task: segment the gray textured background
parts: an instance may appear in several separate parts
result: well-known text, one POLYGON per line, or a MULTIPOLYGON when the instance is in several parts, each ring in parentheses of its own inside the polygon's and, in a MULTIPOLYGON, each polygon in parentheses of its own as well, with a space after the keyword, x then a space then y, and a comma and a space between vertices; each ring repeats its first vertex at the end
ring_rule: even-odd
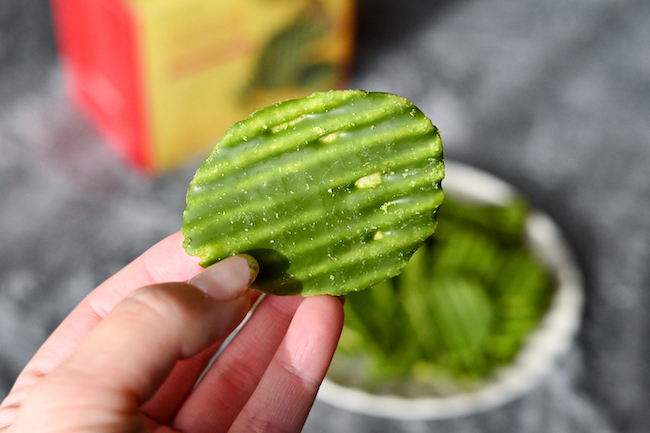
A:
MULTIPOLYGON (((417 422, 400 426, 383 421, 363 419, 366 431, 507 432, 645 432, 650 430, 649 318, 650 256, 650 2, 644 0, 480 0, 436 1, 361 0, 357 67, 351 87, 395 92, 413 100, 441 128, 447 157, 468 162, 510 180, 561 223, 581 262, 587 280, 587 304, 582 332, 570 358, 530 395, 497 411, 428 425, 417 422)), ((0 399, 4 396, 19 371, 50 332, 89 290, 160 238, 179 228, 186 186, 196 166, 153 180, 144 179, 123 165, 70 106, 63 93, 45 0, 0 0, 0 399)), ((358 419, 318 403, 305 431, 351 431, 358 419)))

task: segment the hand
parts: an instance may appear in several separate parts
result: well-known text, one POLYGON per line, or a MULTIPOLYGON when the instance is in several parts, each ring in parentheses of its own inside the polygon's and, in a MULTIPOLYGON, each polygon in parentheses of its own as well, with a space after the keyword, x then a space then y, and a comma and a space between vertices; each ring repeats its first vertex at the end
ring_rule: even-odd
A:
POLYGON ((296 432, 301 430, 335 349, 342 326, 343 314, 341 301, 330 296, 300 297, 266 297, 235 339, 218 358, 198 386, 194 385, 223 340, 245 316, 255 295, 248 287, 256 273, 244 256, 234 256, 202 271, 195 258, 188 256, 181 247, 182 236, 178 233, 160 242, 88 295, 41 347, 19 376, 12 390, 0 407, 0 429, 1 433, 98 432, 178 432, 195 433, 269 431, 296 432))

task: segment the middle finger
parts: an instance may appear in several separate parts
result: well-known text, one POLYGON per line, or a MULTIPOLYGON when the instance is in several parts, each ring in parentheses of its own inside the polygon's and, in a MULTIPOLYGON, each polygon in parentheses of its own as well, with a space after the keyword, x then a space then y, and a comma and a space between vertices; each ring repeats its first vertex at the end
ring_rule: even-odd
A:
POLYGON ((280 297, 267 295, 250 319, 226 350, 221 354, 200 383, 187 399, 179 411, 173 423, 175 429, 180 431, 205 432, 226 432, 255 389, 281 342, 296 310, 304 298, 300 297, 280 297))

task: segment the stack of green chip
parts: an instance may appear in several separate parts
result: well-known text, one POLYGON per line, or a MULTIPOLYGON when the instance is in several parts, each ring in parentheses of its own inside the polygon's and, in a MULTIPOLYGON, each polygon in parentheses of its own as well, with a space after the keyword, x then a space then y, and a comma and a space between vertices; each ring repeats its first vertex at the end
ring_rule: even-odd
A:
POLYGON ((470 390, 481 385, 502 366, 512 362, 527 336, 535 329, 548 307, 554 290, 553 279, 526 246, 525 226, 530 210, 525 202, 517 199, 503 206, 461 201, 448 194, 438 214, 438 230, 413 256, 401 275, 361 292, 348 294, 345 327, 330 375, 331 380, 350 386, 360 387, 372 392, 399 394, 406 396, 441 395, 470 390))

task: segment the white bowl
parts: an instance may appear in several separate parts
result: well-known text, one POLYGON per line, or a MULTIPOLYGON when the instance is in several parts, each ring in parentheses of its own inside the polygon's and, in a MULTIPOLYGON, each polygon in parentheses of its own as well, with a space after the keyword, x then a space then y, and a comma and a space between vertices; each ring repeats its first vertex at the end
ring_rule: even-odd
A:
MULTIPOLYGON (((425 420, 448 419, 490 410, 517 399, 532 390, 554 367, 561 358, 569 352, 579 328, 583 304, 583 287, 581 274, 572 253, 557 224, 547 215, 540 211, 533 211, 527 222, 527 236, 532 250, 554 275, 557 282, 557 289, 548 311, 535 331, 530 334, 513 363, 499 370, 495 378, 476 391, 445 397, 406 398, 390 395, 374 395, 359 389, 342 386, 326 378, 317 397, 319 401, 344 410, 368 416, 401 420, 425 420)), ((450 196, 463 197, 493 204, 504 204, 519 194, 515 188, 494 176, 463 164, 447 161, 443 187, 450 196)))

